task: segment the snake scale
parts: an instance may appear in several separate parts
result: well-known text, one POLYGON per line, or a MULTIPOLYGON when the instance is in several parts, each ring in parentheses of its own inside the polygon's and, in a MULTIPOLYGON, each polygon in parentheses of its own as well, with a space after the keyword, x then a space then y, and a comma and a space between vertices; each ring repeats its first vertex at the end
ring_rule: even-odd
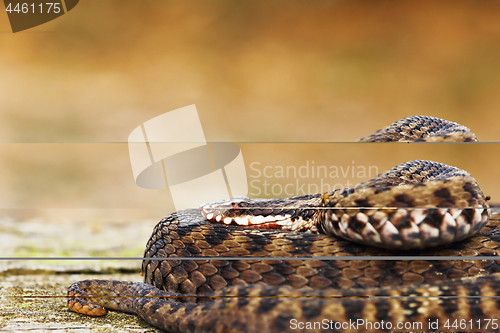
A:
MULTIPOLYGON (((170 332, 323 332, 433 331, 438 330, 498 330, 500 309, 500 264, 495 260, 335 260, 335 256, 422 255, 429 256, 496 256, 500 246, 499 217, 491 213, 485 197, 474 179, 465 171, 435 162, 417 160, 401 164, 389 171, 351 189, 285 199, 255 200, 240 198, 204 205, 198 210, 180 211, 167 216, 157 224, 146 246, 142 268, 145 283, 101 280, 87 280, 74 283, 68 288, 68 307, 74 311, 93 316, 105 315, 108 309, 135 313, 154 326, 170 332), (225 260, 224 257, 241 257, 241 260, 225 260), (301 260, 296 257, 307 257, 318 260, 301 260), (175 257, 200 259, 188 260, 175 257)), ((474 142, 478 139, 464 126, 438 118, 416 116, 403 119, 365 138, 360 142, 401 141, 451 141, 474 142)))

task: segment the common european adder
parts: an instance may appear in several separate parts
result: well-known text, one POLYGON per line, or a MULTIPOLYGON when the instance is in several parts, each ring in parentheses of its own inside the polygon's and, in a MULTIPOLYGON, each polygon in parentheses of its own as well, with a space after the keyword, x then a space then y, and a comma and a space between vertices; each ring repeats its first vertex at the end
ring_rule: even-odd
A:
MULTIPOLYGON (((410 260, 377 260, 377 256, 497 256, 500 245, 498 214, 491 214, 487 201, 475 180, 465 171, 435 162, 417 160, 401 164, 388 172, 353 188, 326 193, 285 199, 257 200, 242 198, 204 205, 198 210, 180 211, 167 216, 157 224, 146 247, 142 269, 145 283, 99 280, 87 280, 74 283, 68 288, 68 305, 71 310, 93 316, 105 315, 107 309, 135 313, 154 326, 172 332, 216 332, 327 331, 356 332, 458 330, 497 330, 500 325, 500 277, 498 260, 410 260), (335 260, 336 256, 353 256, 353 260, 335 260), (373 260, 356 260, 356 256, 372 256, 373 260)), ((359 141, 365 142, 394 141, 452 141, 473 142, 478 140, 466 127, 433 117, 414 116, 402 120, 359 141)))

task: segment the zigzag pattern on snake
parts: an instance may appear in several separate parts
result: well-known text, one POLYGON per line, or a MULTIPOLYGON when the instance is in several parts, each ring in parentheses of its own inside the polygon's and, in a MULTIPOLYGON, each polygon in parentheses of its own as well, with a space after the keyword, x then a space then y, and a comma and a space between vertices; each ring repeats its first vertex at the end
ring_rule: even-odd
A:
MULTIPOLYGON (((437 321, 441 330, 448 320, 470 320, 469 330, 481 330, 481 320, 499 317, 500 300, 491 297, 500 295, 500 267, 496 261, 417 261, 254 260, 250 257, 297 257, 363 255, 375 256, 393 254, 382 248, 413 250, 404 254, 483 256, 497 255, 498 239, 498 218, 489 219, 490 212, 486 199, 474 179, 463 170, 430 161, 410 161, 353 189, 287 199, 255 200, 240 198, 231 201, 204 205, 201 210, 206 219, 196 210, 177 212, 160 221, 147 244, 144 258, 189 257, 221 257, 220 260, 143 260, 144 284, 99 280, 88 280, 72 284, 68 290, 68 307, 74 311, 97 316, 107 313, 104 308, 135 313, 156 327, 175 332, 204 332, 333 331, 430 330, 429 323, 437 321), (437 250, 427 249, 470 238, 437 250), (352 325, 358 320, 370 322, 372 326, 352 325), (242 260, 224 260, 224 257, 249 257, 242 260), (398 323, 420 326, 398 328, 398 323), (343 240, 334 236, 369 245, 362 245, 343 240)), ((404 119, 360 141, 475 141, 475 136, 464 126, 436 118, 416 116, 404 119)))

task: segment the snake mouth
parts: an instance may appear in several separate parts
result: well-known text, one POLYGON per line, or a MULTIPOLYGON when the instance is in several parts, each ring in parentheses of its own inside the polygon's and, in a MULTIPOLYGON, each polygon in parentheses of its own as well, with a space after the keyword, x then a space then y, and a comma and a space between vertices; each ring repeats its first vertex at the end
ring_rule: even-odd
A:
POLYGON ((219 214, 211 213, 207 213, 203 211, 201 212, 207 220, 214 223, 223 223, 227 225, 235 225, 248 227, 252 228, 273 229, 290 229, 297 221, 292 219, 292 214, 278 215, 270 215, 266 216, 260 215, 243 215, 232 217, 227 215, 232 213, 229 211, 219 214))
MULTIPOLYGON (((290 214, 273 214, 273 209, 268 207, 256 207, 255 205, 251 207, 248 206, 250 199, 246 197, 237 197, 227 201, 221 201, 208 204, 201 206, 200 210, 203 216, 209 221, 213 223, 222 223, 228 225, 234 225, 257 228, 268 229, 285 229, 293 224, 292 215, 290 214)), ((259 200, 254 201, 259 203, 259 200)))
POLYGON ((313 217, 317 214, 319 203, 319 195, 309 195, 307 196, 283 199, 250 199, 246 197, 236 197, 229 200, 220 201, 207 204, 201 206, 200 211, 208 222, 258 229, 274 229, 290 231, 311 231, 316 230, 316 219, 313 217))

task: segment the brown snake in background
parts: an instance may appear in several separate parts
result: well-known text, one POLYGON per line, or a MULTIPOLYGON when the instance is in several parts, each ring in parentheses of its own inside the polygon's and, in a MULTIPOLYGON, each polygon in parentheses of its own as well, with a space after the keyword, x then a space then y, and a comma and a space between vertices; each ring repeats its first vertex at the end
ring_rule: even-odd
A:
MULTIPOLYGON (((394 252, 385 249, 411 250, 395 254, 410 256, 496 256, 500 241, 498 234, 499 217, 491 214, 485 198, 475 180, 463 170, 430 161, 410 161, 355 188, 288 199, 254 200, 244 198, 204 205, 199 209, 174 213, 159 222, 147 244, 144 258, 207 257, 220 259, 143 260, 144 283, 100 280, 89 280, 73 283, 68 290, 68 305, 71 310, 93 316, 105 315, 105 308, 138 314, 150 324, 168 331, 181 332, 230 332, 333 331, 352 332, 456 330, 499 330, 500 302, 500 277, 500 266, 496 260, 338 260, 334 256, 395 256, 394 252), (297 260, 292 257, 318 257, 317 260, 297 260), (228 257, 251 257, 234 260, 228 257)), ((404 119, 359 141, 467 141, 478 141, 466 127, 440 119, 416 116, 404 119)))

